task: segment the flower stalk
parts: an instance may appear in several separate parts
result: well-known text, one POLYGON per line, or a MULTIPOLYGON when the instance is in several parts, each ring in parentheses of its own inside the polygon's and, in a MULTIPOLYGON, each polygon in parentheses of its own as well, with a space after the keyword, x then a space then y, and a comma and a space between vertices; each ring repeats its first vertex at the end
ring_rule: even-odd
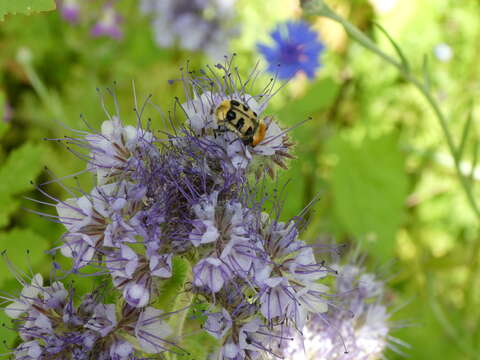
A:
MULTIPOLYGON (((383 28, 380 28, 388 38, 394 47, 401 60, 399 61, 379 48, 374 42, 363 33, 354 25, 331 9, 323 0, 308 0, 302 2, 306 15, 322 16, 330 19, 336 22, 342 26, 349 36, 365 48, 396 68, 405 80, 409 82, 417 88, 429 104, 438 120, 447 144, 448 149, 453 159, 456 173, 469 204, 476 217, 480 220, 480 209, 473 193, 472 184, 462 171, 461 164, 462 146, 456 147, 451 131, 449 127, 447 118, 431 91, 427 63, 424 61, 424 78, 421 79, 412 72, 407 60, 398 46, 383 28)), ((473 163, 472 167, 476 166, 473 163)))

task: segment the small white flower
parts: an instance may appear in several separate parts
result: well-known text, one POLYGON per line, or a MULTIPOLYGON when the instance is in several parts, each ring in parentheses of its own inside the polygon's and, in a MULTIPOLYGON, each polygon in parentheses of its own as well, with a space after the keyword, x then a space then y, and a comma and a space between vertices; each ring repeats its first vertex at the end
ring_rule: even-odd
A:
POLYGON ((25 342, 20 345, 14 350, 15 358, 15 359, 20 360, 34 360, 38 359, 42 356, 42 352, 43 352, 39 344, 36 340, 31 341, 25 342))
POLYGON ((441 44, 436 45, 434 49, 434 53, 437 59, 443 62, 448 62, 452 59, 454 54, 452 49, 448 44, 444 43, 439 43, 441 44))
POLYGON ((18 299, 18 300, 8 305, 5 309, 6 315, 13 319, 16 319, 30 308, 32 304, 36 301, 43 290, 43 278, 41 274, 37 274, 32 278, 31 285, 25 285, 21 292, 21 294, 18 299))
POLYGON ((287 309, 289 309, 295 300, 289 292, 290 286, 287 280, 281 277, 273 277, 265 280, 263 284, 266 288, 265 292, 260 296, 261 310, 262 314, 268 319, 271 320, 277 317, 283 318, 286 314, 287 309))
POLYGON ((115 304, 109 304, 106 305, 102 304, 98 304, 95 308, 93 316, 90 320, 85 326, 85 327, 98 332, 103 337, 110 333, 117 325, 117 320, 115 310, 115 304))
POLYGON ((223 264, 221 260, 212 257, 208 257, 199 261, 195 266, 193 270, 194 276, 194 285, 200 287, 207 287, 214 293, 220 291, 224 285, 226 281, 230 279, 232 275, 230 270, 223 264))
POLYGON ((168 324, 163 319, 163 311, 148 306, 140 315, 135 328, 135 335, 137 338, 143 351, 149 354, 161 353, 167 349, 168 345, 169 344, 162 340, 172 335, 172 330, 168 324))
POLYGON ((131 306, 140 308, 145 306, 149 303, 150 299, 150 291, 141 284, 140 284, 133 281, 128 283, 125 287, 123 291, 123 297, 131 306))
POLYGON ((217 313, 209 314, 206 322, 203 328, 210 334, 218 339, 222 339, 231 327, 232 325, 232 320, 230 314, 223 308, 222 311, 217 313))
POLYGON ((150 256, 149 269, 150 267, 151 275, 154 276, 164 278, 170 278, 172 275, 172 254, 163 254, 161 255, 154 255, 150 256))

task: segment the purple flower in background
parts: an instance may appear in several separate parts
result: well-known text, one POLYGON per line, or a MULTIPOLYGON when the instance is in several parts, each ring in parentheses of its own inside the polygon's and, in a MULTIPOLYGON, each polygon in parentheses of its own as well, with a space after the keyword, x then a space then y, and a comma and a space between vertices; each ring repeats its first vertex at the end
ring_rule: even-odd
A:
POLYGON ((80 18, 80 1, 78 0, 61 0, 58 4, 61 16, 68 22, 72 24, 76 24, 79 22, 80 18))
POLYGON ((395 325, 389 320, 390 315, 384 300, 385 284, 372 274, 368 273, 362 268, 355 265, 346 265, 339 268, 339 274, 336 279, 336 290, 338 291, 339 301, 336 305, 337 310, 330 309, 327 313, 319 313, 312 315, 301 329, 301 333, 293 333, 293 340, 284 342, 283 354, 287 359, 315 360, 319 359, 340 360, 370 360, 383 358, 384 351, 389 348, 401 354, 401 347, 407 345, 389 334, 395 325))
POLYGON ((236 0, 144 0, 140 1, 141 12, 151 16, 155 39, 156 43, 161 47, 170 47, 177 44, 184 49, 194 51, 205 51, 208 55, 217 60, 224 56, 228 50, 228 41, 239 32, 234 20, 235 12, 234 7, 236 0))
POLYGON ((123 38, 123 33, 120 25, 122 21, 122 17, 120 15, 115 9, 112 3, 110 2, 104 6, 102 11, 96 24, 92 27, 91 32, 92 36, 97 37, 101 36, 105 36, 110 37, 117 40, 123 38))
POLYGON ((103 36, 118 40, 122 39, 123 33, 121 26, 123 18, 115 8, 115 0, 85 1, 87 0, 56 0, 59 11, 63 19, 72 25, 81 24, 89 27, 91 36, 95 37, 99 37, 103 36))
POLYGON ((272 73, 278 74, 279 79, 290 79, 300 72, 305 73, 309 78, 313 78, 318 67, 320 66, 319 57, 325 46, 318 40, 318 35, 305 21, 290 21, 279 25, 271 34, 274 43, 270 46, 263 44, 257 44, 258 51, 263 54, 269 65, 268 70, 272 73))
POLYGON ((3 119, 2 120, 7 123, 8 123, 12 120, 13 114, 13 109, 11 105, 8 101, 6 101, 4 107, 3 119))

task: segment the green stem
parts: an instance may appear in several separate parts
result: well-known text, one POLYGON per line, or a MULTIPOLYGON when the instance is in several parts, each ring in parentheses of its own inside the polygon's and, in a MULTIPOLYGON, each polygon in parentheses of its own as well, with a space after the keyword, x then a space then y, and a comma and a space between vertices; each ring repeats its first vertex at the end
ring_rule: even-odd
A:
POLYGON ((436 319, 443 329, 445 334, 452 339, 452 340, 463 353, 470 359, 476 359, 476 350, 463 340, 466 337, 458 333, 456 329, 452 324, 451 319, 450 321, 440 305, 437 301, 438 296, 435 294, 434 287, 434 279, 430 276, 428 279, 428 288, 431 307, 434 315, 436 319))
POLYGON ((64 119, 64 112, 62 107, 58 99, 51 94, 35 70, 30 60, 26 59, 20 59, 19 61, 23 66, 24 71, 32 86, 40 99, 48 111, 55 119, 60 120, 64 119))
MULTIPOLYGON (((422 81, 415 76, 410 70, 405 61, 399 61, 384 52, 370 39, 352 24, 342 17, 337 14, 321 0, 302 0, 306 14, 324 16, 340 24, 352 38, 364 47, 398 69, 403 78, 415 86, 425 98, 433 110, 439 122, 447 144, 448 149, 454 161, 455 171, 468 202, 477 219, 480 221, 480 210, 475 200, 471 184, 467 176, 463 175, 461 168, 460 152, 455 145, 452 134, 449 128, 447 119, 434 97, 430 91, 429 82, 428 78, 422 81)), ((467 344, 461 340, 459 335, 446 317, 440 304, 436 302, 435 296, 431 296, 431 301, 434 313, 444 330, 457 344, 459 348, 471 357, 475 350, 467 344)), ((480 250, 480 236, 474 241, 472 259, 475 261, 470 273, 469 286, 473 285, 478 265, 478 253, 480 250)), ((397 47, 397 51, 403 60, 403 56, 397 47)))
POLYGON ((310 0, 304 6, 307 13, 313 15, 324 16, 340 24, 351 37, 361 45, 381 58, 388 63, 397 68, 402 76, 416 87, 425 98, 432 108, 439 122, 447 143, 448 148, 454 161, 455 170, 460 181, 462 188, 466 195, 469 204, 479 221, 480 221, 480 210, 475 200, 469 181, 462 173, 460 165, 460 161, 448 124, 446 117, 435 99, 431 93, 427 85, 414 76, 409 69, 402 64, 402 62, 396 60, 391 56, 385 53, 370 39, 352 24, 342 17, 337 14, 331 9, 321 0, 320 1, 310 0))

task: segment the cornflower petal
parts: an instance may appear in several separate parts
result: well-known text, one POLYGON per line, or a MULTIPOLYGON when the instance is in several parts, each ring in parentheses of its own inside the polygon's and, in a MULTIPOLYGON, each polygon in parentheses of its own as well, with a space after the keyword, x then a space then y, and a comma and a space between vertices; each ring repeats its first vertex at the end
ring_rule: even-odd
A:
POLYGON ((278 75, 279 79, 290 79, 300 72, 304 73, 310 78, 314 78, 316 69, 320 66, 318 58, 320 54, 324 49, 324 46, 318 39, 317 33, 304 21, 289 21, 279 25, 275 30, 270 33, 274 43, 271 47, 264 44, 257 44, 258 51, 263 54, 269 64, 269 71, 278 75))

